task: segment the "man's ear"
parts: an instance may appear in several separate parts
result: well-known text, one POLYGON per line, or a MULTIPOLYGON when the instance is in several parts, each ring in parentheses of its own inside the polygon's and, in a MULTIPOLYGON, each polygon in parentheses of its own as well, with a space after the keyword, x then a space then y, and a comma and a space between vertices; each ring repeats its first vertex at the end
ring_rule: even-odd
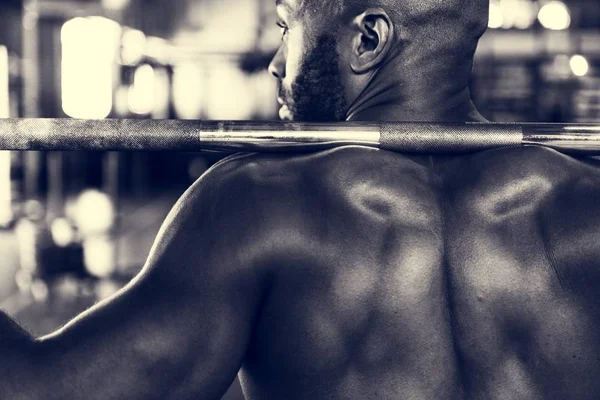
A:
POLYGON ((351 31, 353 32, 352 45, 352 55, 350 65, 353 71, 358 74, 363 74, 377 67, 385 58, 393 45, 394 29, 393 23, 386 11, 380 8, 370 8, 353 18, 351 22, 351 31))

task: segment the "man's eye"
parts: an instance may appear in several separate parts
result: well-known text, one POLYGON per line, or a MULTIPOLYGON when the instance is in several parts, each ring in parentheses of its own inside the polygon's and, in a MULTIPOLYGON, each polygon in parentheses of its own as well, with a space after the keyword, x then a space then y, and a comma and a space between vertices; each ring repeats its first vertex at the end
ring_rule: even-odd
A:
POLYGON ((278 22, 277 25, 278 26, 281 28, 281 32, 282 38, 285 37, 289 30, 289 28, 284 24, 280 22, 278 22))

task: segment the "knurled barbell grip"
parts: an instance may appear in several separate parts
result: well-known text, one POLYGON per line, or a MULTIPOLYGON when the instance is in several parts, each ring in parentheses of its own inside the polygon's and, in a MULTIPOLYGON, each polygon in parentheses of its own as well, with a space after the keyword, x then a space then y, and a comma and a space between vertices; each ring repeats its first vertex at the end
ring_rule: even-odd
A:
POLYGON ((523 133, 521 126, 516 124, 470 123, 434 123, 411 122, 407 123, 381 123, 380 148, 398 152, 436 154, 456 154, 467 153, 500 147, 513 147, 522 145, 523 133))
POLYGON ((0 149, 6 150, 182 150, 194 151, 199 149, 197 123, 179 120, 115 119, 93 120, 87 120, 64 118, 25 118, 21 119, 0 119, 0 149))

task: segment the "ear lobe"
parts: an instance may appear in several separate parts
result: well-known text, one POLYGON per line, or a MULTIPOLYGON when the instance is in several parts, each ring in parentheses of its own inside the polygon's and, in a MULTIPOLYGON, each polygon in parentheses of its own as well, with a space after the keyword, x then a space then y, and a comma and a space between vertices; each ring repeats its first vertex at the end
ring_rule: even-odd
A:
POLYGON ((382 9, 377 8, 375 9, 369 9, 360 14, 353 19, 352 23, 355 34, 352 43, 352 47, 353 56, 350 65, 353 71, 358 74, 363 74, 375 68, 384 60, 393 44, 394 27, 387 13, 382 9))

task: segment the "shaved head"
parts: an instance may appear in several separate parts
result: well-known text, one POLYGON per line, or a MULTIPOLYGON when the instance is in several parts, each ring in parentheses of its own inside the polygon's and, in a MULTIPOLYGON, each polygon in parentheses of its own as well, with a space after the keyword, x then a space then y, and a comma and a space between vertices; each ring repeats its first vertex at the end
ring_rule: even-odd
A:
POLYGON ((271 70, 282 82, 281 98, 296 117, 308 118, 319 115, 319 120, 352 118, 369 108, 402 104, 403 114, 397 118, 430 119, 462 119, 464 114, 472 105, 468 91, 468 84, 478 41, 487 27, 490 0, 277 0, 279 14, 284 26, 284 42, 274 60, 271 70), (335 94, 322 88, 329 83, 337 86, 335 94), (311 110, 303 113, 307 104, 312 104, 311 110), (457 113, 458 104, 463 108, 457 113))
POLYGON ((394 24, 399 28, 397 32, 404 39, 431 39, 456 42, 460 40, 470 40, 476 42, 486 30, 488 22, 489 6, 489 0, 331 0, 327 1, 319 0, 300 0, 299 12, 319 19, 326 23, 332 23, 334 19, 339 18, 350 17, 370 7, 380 7, 388 12, 394 24))

